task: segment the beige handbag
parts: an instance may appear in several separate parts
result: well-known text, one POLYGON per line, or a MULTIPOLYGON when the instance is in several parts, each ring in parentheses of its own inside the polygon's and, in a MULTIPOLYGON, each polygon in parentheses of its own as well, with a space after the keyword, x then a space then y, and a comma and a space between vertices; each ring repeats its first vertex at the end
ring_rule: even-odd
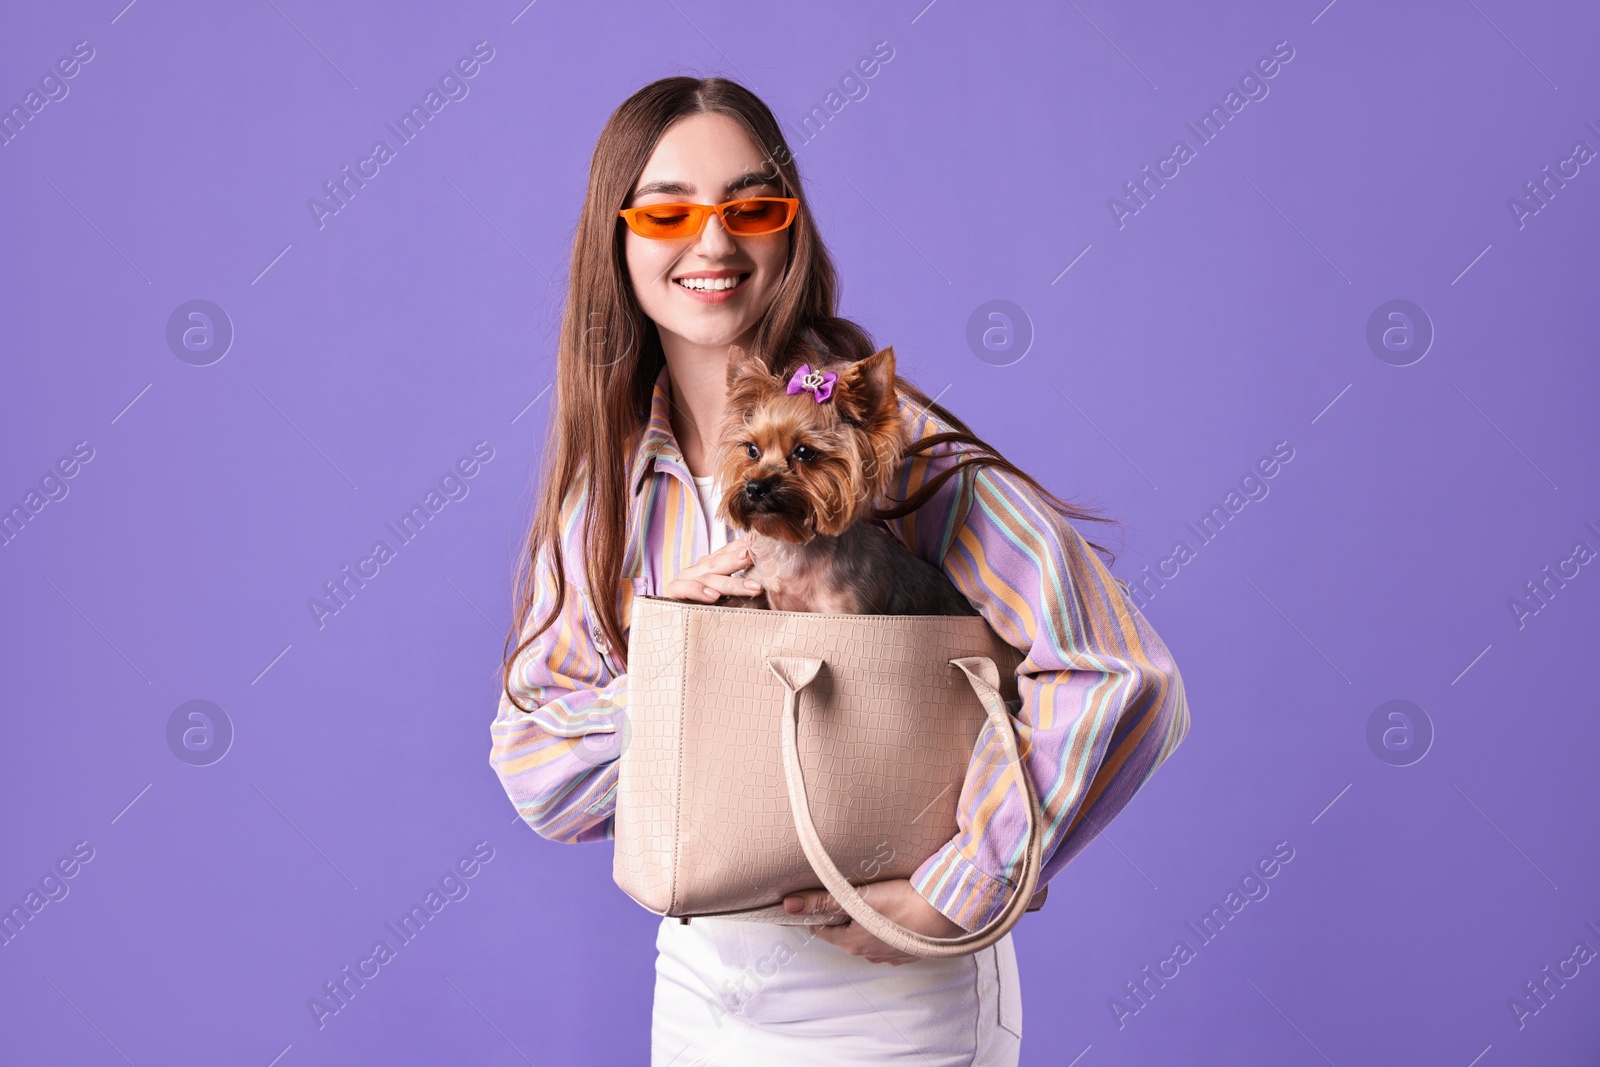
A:
POLYGON ((1023 768, 1006 699, 1016 703, 1015 671, 1023 656, 978 616, 841 615, 725 607, 639 594, 633 600, 629 658, 629 694, 616 798, 614 877, 619 886, 652 913, 683 918, 710 915, 792 924, 840 922, 839 916, 788 915, 781 901, 788 892, 825 887, 850 918, 892 947, 921 956, 946 957, 979 951, 1002 938, 1028 910, 1037 910, 1043 826, 1034 785, 1023 768), (958 832, 957 805, 980 732, 987 722, 998 732, 1012 778, 1026 793, 1028 835, 1020 884, 1003 910, 979 930, 948 938, 925 936, 895 923, 869 905, 854 886, 908 876, 958 832))

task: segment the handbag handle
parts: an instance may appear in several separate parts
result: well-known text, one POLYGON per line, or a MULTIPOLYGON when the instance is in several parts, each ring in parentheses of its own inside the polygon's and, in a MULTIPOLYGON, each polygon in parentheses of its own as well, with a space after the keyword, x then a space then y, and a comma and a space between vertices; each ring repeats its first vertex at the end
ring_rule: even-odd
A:
POLYGON ((818 836, 810 810, 798 751, 797 732, 799 694, 816 676, 824 661, 817 657, 771 656, 765 661, 786 687, 782 726, 782 754, 791 807, 801 846, 822 883, 851 918, 883 942, 898 950, 925 957, 952 957, 978 951, 999 941, 1021 918, 1033 897, 1041 867, 1041 817, 1035 786, 1023 765, 1009 715, 998 691, 999 673, 989 656, 968 656, 947 661, 965 672, 1003 746, 1010 767, 1026 797, 1027 841, 1021 880, 1004 909, 980 929, 951 937, 934 937, 915 932, 891 920, 870 905, 833 862, 818 836))

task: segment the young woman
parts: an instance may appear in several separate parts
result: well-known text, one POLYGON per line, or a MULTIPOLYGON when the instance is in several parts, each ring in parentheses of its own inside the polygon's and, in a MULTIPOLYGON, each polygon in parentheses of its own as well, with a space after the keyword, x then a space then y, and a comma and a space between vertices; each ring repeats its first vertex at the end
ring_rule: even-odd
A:
MULTIPOLYGON (((863 329, 836 316, 836 279, 787 144, 769 109, 744 87, 722 78, 668 77, 642 88, 615 110, 599 137, 576 235, 537 508, 519 581, 516 631, 508 638, 503 692, 492 730, 491 763, 524 820, 541 836, 566 843, 610 840, 628 691, 627 657, 632 597, 642 594, 705 602, 748 591, 740 538, 712 517, 720 487, 711 484, 712 450, 722 419, 729 345, 739 344, 778 371, 797 340, 856 361, 875 351, 863 329)), ((913 445, 881 522, 911 550, 943 569, 1001 636, 1023 650, 1016 729, 1046 825, 1041 886, 1091 840, 1185 737, 1189 720, 1180 676, 1165 646, 1069 519, 1099 519, 1057 498, 990 448, 951 413, 901 377, 896 383, 913 445)), ((895 951, 850 922, 811 928, 710 917, 660 923, 652 1036, 653 1064, 875 1063, 905 1055, 922 1064, 1016 1064, 1021 1039, 1021 998, 1011 934, 980 953, 924 959, 895 951)), ((865 891, 873 905, 903 926, 940 937, 978 928, 1005 906, 1020 869, 1024 801, 1003 777, 976 770, 1004 765, 997 744, 978 746, 959 804, 959 834, 908 878, 875 882, 865 891)), ((789 897, 790 911, 837 911, 826 891, 789 897)))

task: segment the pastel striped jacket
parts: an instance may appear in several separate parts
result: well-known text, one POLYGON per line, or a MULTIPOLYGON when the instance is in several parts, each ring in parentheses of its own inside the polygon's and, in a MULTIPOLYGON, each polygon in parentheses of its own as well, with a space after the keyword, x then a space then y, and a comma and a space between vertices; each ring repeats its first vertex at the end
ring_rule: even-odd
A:
MULTIPOLYGON (((1016 674, 1022 704, 1015 723, 1020 748, 1036 787, 1046 828, 1041 886, 1089 843, 1182 741, 1190 725, 1182 680, 1168 649, 1077 530, 1025 483, 1006 472, 985 468, 953 477, 916 512, 883 524, 912 551, 942 569, 1002 637, 1026 654, 1016 674)), ((627 705, 628 675, 618 671, 597 622, 582 563, 581 522, 587 497, 580 479, 563 505, 562 533, 569 595, 557 622, 528 646, 512 666, 511 685, 526 713, 502 696, 492 727, 491 764, 524 820, 544 838, 571 843, 613 839, 621 714, 627 705)), ((1002 909, 1019 877, 1026 820, 1024 799, 1007 777, 1003 755, 991 729, 985 727, 958 800, 958 834, 917 868, 910 882, 938 910, 970 931, 1002 909)), ((634 594, 654 595, 709 550, 698 499, 669 422, 670 382, 664 367, 656 379, 648 422, 637 433, 628 478, 633 491, 623 578, 616 595, 626 627, 634 594)), ((893 496, 903 498, 957 459, 956 445, 945 443, 903 464, 893 496)), ((901 407, 913 440, 953 428, 902 395, 901 407)), ((552 602, 554 579, 541 556, 528 628, 552 602)))

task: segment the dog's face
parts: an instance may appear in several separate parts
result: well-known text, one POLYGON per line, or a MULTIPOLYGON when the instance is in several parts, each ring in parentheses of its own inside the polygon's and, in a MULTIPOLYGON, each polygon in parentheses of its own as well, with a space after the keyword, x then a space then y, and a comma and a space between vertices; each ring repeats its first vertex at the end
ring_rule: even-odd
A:
POLYGON ((894 387, 895 364, 892 346, 858 362, 823 363, 827 356, 810 350, 790 359, 784 372, 775 376, 743 349, 734 345, 729 357, 727 417, 717 446, 717 470, 726 489, 721 511, 730 525, 786 542, 801 543, 820 535, 837 536, 861 519, 889 486, 908 440, 894 387), (787 391, 792 375, 803 361, 817 375, 832 371, 836 376, 827 399, 818 402, 815 390, 787 391))

